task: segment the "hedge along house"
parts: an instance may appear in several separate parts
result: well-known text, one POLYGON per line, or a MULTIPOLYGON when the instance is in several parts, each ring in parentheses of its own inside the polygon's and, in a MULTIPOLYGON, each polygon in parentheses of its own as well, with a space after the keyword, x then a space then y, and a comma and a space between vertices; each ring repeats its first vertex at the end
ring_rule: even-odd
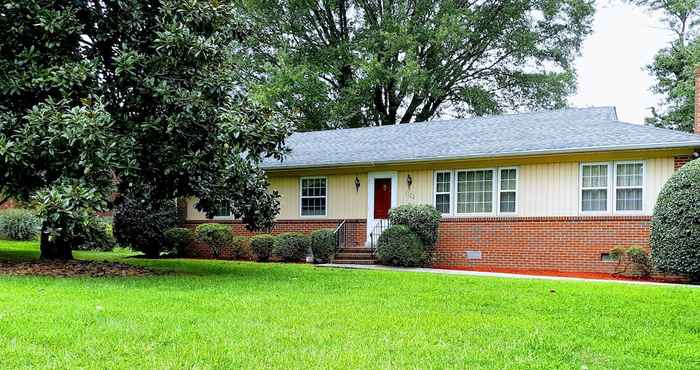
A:
MULTIPOLYGON (((614 247, 648 246, 650 219, 658 193, 675 170, 695 156, 700 148, 700 135, 620 122, 613 107, 602 107, 495 116, 490 117, 292 134, 288 141, 292 153, 282 162, 269 160, 263 164, 272 188, 281 194, 281 210, 272 233, 341 227, 349 245, 356 247, 372 247, 372 239, 383 230, 389 209, 404 204, 432 204, 442 213, 436 265, 440 267, 486 269, 533 269, 566 271, 611 272, 615 264, 606 261, 606 254, 614 247)), ((235 233, 246 236, 245 228, 222 207, 214 222, 231 223, 235 233)), ((194 208, 195 200, 187 201, 187 223, 212 222, 194 208)))

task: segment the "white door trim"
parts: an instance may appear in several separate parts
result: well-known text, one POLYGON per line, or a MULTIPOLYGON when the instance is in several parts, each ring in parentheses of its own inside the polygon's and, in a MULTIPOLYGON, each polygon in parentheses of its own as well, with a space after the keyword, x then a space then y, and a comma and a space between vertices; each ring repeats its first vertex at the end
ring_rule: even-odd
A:
POLYGON ((374 189, 375 179, 391 179, 391 208, 396 207, 398 202, 398 171, 384 171, 382 172, 368 172, 368 200, 367 231, 367 239, 369 242, 369 236, 375 225, 374 212, 374 189))

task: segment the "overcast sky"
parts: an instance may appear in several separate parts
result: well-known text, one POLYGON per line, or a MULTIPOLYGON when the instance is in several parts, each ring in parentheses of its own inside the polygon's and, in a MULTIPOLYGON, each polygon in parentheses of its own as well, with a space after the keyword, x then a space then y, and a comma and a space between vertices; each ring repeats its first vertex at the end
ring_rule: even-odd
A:
POLYGON ((593 33, 586 39, 576 64, 578 76, 578 93, 570 99, 572 105, 576 107, 601 106, 616 106, 619 120, 632 123, 643 123, 645 117, 650 115, 649 107, 655 106, 660 99, 649 91, 654 81, 643 68, 652 61, 657 50, 666 46, 673 37, 672 33, 664 27, 658 14, 654 14, 618 0, 599 0, 593 26, 593 33))

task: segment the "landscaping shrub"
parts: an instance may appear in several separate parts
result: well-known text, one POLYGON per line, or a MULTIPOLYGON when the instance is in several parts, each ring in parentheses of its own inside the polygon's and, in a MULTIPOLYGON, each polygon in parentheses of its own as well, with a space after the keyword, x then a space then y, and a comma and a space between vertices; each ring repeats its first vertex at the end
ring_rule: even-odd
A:
POLYGON ((631 263, 635 268, 636 272, 640 275, 645 277, 650 275, 653 270, 653 264, 648 254, 644 249, 636 247, 632 247, 627 250, 627 257, 631 263))
POLYGON ((651 258, 656 268, 662 272, 687 275, 694 280, 700 280, 700 160, 695 160, 686 164, 667 181, 660 193, 654 211, 651 224, 651 258))
POLYGON ((230 248, 233 255, 237 255, 237 251, 235 249, 234 236, 229 226, 227 225, 210 223, 212 224, 202 224, 197 227, 195 233, 195 239, 209 248, 214 258, 219 258, 225 248, 230 248))
POLYGON ((392 225, 381 234, 379 238, 376 253, 377 258, 380 263, 390 265, 410 267, 424 266, 430 264, 432 256, 431 248, 425 246, 417 234, 404 225, 392 225))
POLYGON ((23 209, 11 209, 0 212, 0 237, 5 239, 14 240, 32 240, 36 238, 40 231, 41 221, 35 214, 30 211, 23 209))
POLYGON ((283 261, 288 262, 301 261, 307 256, 310 246, 309 239, 305 234, 294 232, 280 234, 276 237, 273 244, 273 255, 278 257, 283 261))
POLYGON ((233 240, 234 250, 236 253, 236 257, 249 260, 254 258, 252 252, 250 245, 250 238, 242 236, 235 236, 233 240))
POLYGON ((157 258, 167 245, 165 231, 175 227, 177 221, 176 208, 173 201, 157 201, 146 199, 138 199, 131 197, 121 197, 117 202, 114 212, 114 233, 117 240, 121 245, 130 246, 134 249, 143 253, 150 258, 157 258))
POLYGON ((250 246, 253 258, 256 260, 261 262, 268 261, 272 255, 275 238, 273 235, 267 234, 260 234, 254 236, 250 238, 250 246))
POLYGON ((389 218, 392 225, 405 225, 419 237, 425 246, 434 246, 438 239, 438 230, 441 214, 434 206, 425 204, 423 205, 408 204, 394 208, 389 211, 389 218))
POLYGON ((111 222, 111 218, 103 218, 95 217, 88 220, 88 223, 78 230, 79 234, 75 238, 73 245, 73 250, 88 250, 109 251, 113 250, 117 243, 113 235, 113 228, 111 222))
POLYGON ((309 236, 312 253, 315 261, 322 263, 328 263, 334 259, 339 250, 336 241, 336 237, 333 229, 321 229, 313 232, 309 236))
POLYGON ((187 228, 183 228, 177 227, 166 230, 165 234, 167 248, 169 252, 174 253, 178 256, 185 256, 188 247, 190 247, 193 242, 195 238, 194 231, 187 228))

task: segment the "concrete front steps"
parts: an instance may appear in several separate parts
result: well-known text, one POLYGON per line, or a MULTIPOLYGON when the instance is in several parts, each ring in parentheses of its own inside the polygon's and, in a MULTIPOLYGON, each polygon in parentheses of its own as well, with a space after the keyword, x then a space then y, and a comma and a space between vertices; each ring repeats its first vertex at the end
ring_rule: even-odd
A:
POLYGON ((374 256, 373 250, 369 248, 357 247, 351 247, 349 248, 342 248, 335 258, 334 263, 337 264, 354 264, 365 265, 376 264, 376 260, 374 256))

